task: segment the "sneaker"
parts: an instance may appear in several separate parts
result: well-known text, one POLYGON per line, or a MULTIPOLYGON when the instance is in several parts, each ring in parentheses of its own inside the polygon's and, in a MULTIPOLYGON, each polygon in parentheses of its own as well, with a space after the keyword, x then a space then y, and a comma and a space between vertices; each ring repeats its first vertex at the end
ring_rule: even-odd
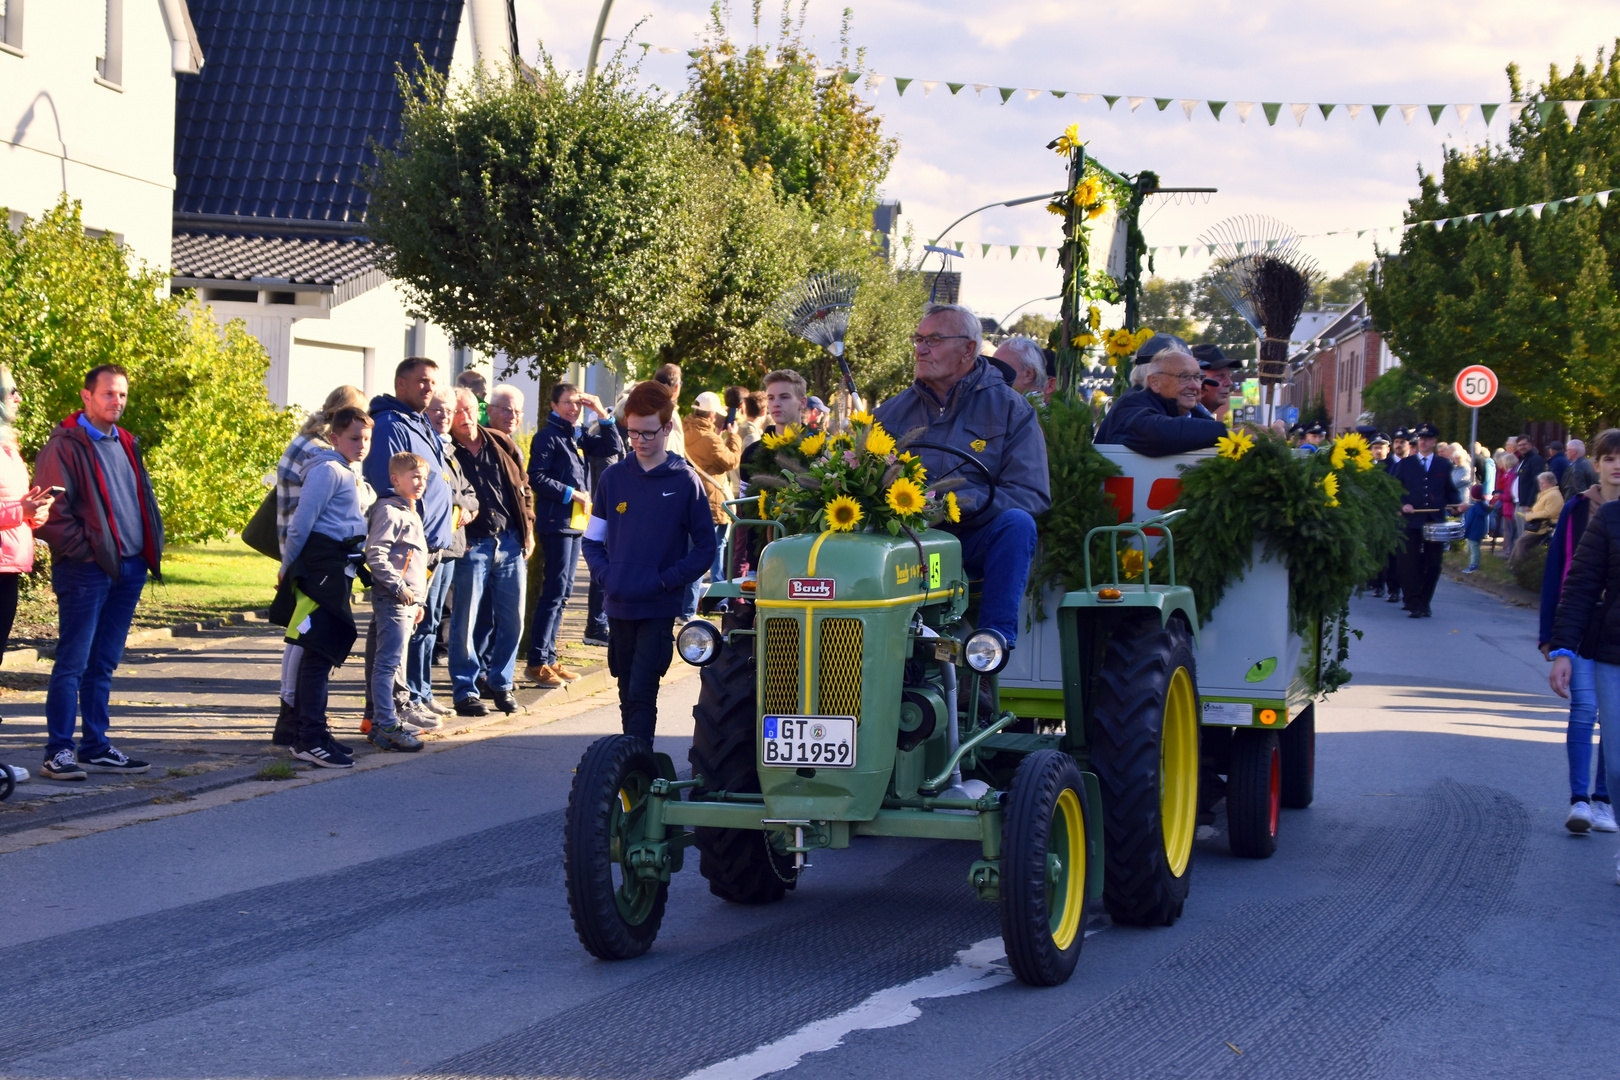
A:
POLYGON ((1462 573, 1467 574, 1472 574, 1478 571, 1478 566, 1470 566, 1462 570, 1462 573))
POLYGON ((480 717, 488 715, 489 709, 479 697, 461 699, 455 702, 455 713, 460 716, 467 717, 480 717))
POLYGON ((110 745, 107 749, 80 763, 85 768, 89 771, 111 773, 143 773, 149 770, 149 763, 131 759, 110 745))
POLYGON ((1620 827, 1617 823, 1612 806, 1609 802, 1601 801, 1593 801, 1591 805, 1592 823, 1591 828, 1595 831, 1609 833, 1620 831, 1620 827))
POLYGON ((14 765, 7 765, 6 767, 11 774, 13 783, 18 784, 22 783, 28 780, 31 774, 26 768, 14 765))
POLYGON ((581 677, 580 673, 575 672, 567 668, 560 661, 550 667, 554 675, 566 681, 574 681, 581 677))
POLYGON ((405 731, 401 725, 397 724, 390 728, 374 728, 368 737, 369 741, 380 749, 386 751, 415 752, 423 748, 423 743, 413 735, 405 731))
POLYGON ((565 681, 555 674, 551 665, 528 665, 525 670, 525 676, 543 689, 553 689, 562 687, 565 681))
POLYGON ((430 697, 424 702, 419 702, 418 704, 434 714, 438 716, 450 715, 451 709, 438 702, 435 697, 430 697))
POLYGON ((513 695, 509 690, 496 690, 494 694, 494 703, 501 712, 508 714, 516 713, 520 708, 513 695))
POLYGON ((436 731, 443 727, 443 723, 438 716, 421 703, 412 702, 401 708, 396 708, 396 719, 401 722, 407 721, 413 725, 420 731, 436 731))
POLYGON ((1565 824, 1567 829, 1574 834, 1585 834, 1592 828, 1594 819, 1590 804, 1584 800, 1572 802, 1565 824))
POLYGON ((73 780, 81 781, 87 779, 87 773, 77 762, 74 752, 70 749, 63 749, 45 761, 40 770, 41 778, 66 781, 73 780))
POLYGON ((586 636, 582 638, 582 644, 604 648, 610 647, 609 637, 605 636, 586 636))
POLYGON ((328 744, 323 743, 306 749, 294 748, 293 757, 307 761, 324 768, 339 769, 348 769, 355 765, 351 757, 328 744))

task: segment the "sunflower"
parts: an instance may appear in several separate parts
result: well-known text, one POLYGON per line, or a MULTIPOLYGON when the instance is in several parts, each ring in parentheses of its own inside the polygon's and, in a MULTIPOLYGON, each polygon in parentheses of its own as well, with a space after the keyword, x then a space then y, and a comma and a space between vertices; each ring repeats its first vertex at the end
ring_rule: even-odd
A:
POLYGON ((1333 469, 1340 470, 1348 463, 1354 463, 1358 470, 1370 469, 1374 464, 1366 438, 1358 432, 1350 432, 1335 440, 1331 454, 1330 461, 1333 469))
POLYGON ((1077 335, 1072 339, 1071 344, 1075 349, 1085 349, 1097 344, 1098 339, 1092 334, 1087 331, 1077 335))
POLYGON ((879 456, 885 456, 894 452, 896 445, 895 439, 883 429, 880 424, 874 423, 868 434, 865 448, 867 453, 879 456))
POLYGON ((960 509, 955 491, 948 491, 945 495, 945 506, 948 519, 953 523, 959 523, 961 519, 960 509))
POLYGON ((855 424, 868 425, 872 423, 874 419, 872 415, 865 411, 859 411, 854 413, 850 417, 850 423, 855 424))
POLYGON ((1093 333, 1100 327, 1101 315, 1099 308, 1095 305, 1091 305, 1088 309, 1088 324, 1093 333))
POLYGON ((1058 216, 1066 216, 1068 210, 1060 203, 1056 202, 1052 202, 1047 204, 1046 208, 1048 212, 1058 216))
POLYGON ((1339 479, 1336 474, 1330 472, 1319 482, 1327 497, 1327 507, 1337 507, 1339 503, 1337 497, 1339 486, 1339 479))
POLYGON ((920 512, 924 508, 925 502, 923 493, 919 486, 904 476, 895 480, 886 493, 886 502, 890 509, 900 516, 910 516, 920 512))
POLYGON ((798 448, 806 457, 814 456, 821 451, 826 441, 826 436, 822 433, 815 433, 804 438, 798 448))
POLYGON ((1094 177, 1086 179, 1076 186, 1072 194, 1073 201, 1077 205, 1088 208, 1100 201, 1101 193, 1100 185, 1094 177))
POLYGON ((1055 142, 1054 150, 1061 155, 1068 155, 1083 145, 1078 135, 1078 123, 1068 126, 1055 142))
POLYGON ((770 432, 766 432, 761 437, 761 441, 765 444, 768 449, 778 449, 792 440, 785 434, 778 434, 770 432))
POLYGON ((1123 575, 1127 578, 1135 578, 1143 572, 1144 564, 1144 557, 1142 551, 1135 549, 1128 549, 1120 554, 1121 567, 1123 575))
POLYGON ((767 520, 767 494, 763 491, 758 498, 758 512, 760 520, 767 520))
POLYGON ((1088 220, 1094 219, 1106 212, 1106 207, 1099 203, 1091 206, 1086 210, 1086 215, 1088 220))
POLYGON ((1241 431, 1234 431, 1217 439, 1216 446, 1219 456, 1235 460, 1241 459, 1254 445, 1253 437, 1241 431))
POLYGON ((856 500, 846 495, 840 495, 826 505, 826 519, 830 530, 837 531, 852 531, 862 519, 864 515, 860 505, 856 500))

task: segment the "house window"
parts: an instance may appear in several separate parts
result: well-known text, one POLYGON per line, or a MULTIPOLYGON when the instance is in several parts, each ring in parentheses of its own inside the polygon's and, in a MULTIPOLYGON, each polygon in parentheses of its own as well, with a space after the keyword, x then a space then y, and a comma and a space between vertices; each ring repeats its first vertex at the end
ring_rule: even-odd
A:
POLYGON ((9 52, 22 56, 23 20, 24 0, 0 0, 0 52, 9 52))
POLYGON ((98 79, 104 84, 116 89, 121 89, 122 80, 123 26, 123 0, 104 0, 102 46, 96 62, 98 79))

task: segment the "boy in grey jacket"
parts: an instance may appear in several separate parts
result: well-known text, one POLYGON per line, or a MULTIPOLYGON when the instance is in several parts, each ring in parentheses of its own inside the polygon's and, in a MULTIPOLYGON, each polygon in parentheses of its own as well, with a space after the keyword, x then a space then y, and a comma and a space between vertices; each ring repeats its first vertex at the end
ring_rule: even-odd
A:
POLYGON ((365 545, 365 560, 372 577, 372 617, 377 629, 375 662, 371 676, 373 715, 369 740, 380 749, 413 752, 421 749, 422 742, 402 727, 395 711, 394 690, 412 631, 424 614, 422 603, 428 588, 428 552, 422 520, 415 505, 427 488, 430 470, 425 458, 410 452, 399 452, 389 458, 389 477, 395 493, 376 502, 369 513, 369 527, 365 545))

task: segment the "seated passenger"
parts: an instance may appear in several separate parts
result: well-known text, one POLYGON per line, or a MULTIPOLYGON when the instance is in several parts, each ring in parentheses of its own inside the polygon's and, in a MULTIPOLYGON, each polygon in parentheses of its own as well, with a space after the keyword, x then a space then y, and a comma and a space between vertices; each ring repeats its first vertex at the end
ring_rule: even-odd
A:
POLYGON ((1224 422, 1228 421, 1230 412, 1230 401, 1234 387, 1232 370, 1241 367, 1242 361, 1228 357, 1214 344, 1193 345, 1189 350, 1199 362, 1200 367, 1204 374, 1199 402, 1209 415, 1224 422))
POLYGON ((1096 444, 1121 444, 1138 453, 1156 458, 1215 446, 1217 440, 1227 434, 1226 425, 1204 413, 1199 403, 1203 375, 1198 362, 1182 342, 1167 335, 1157 335, 1146 344, 1157 349, 1145 363, 1139 362, 1132 372, 1133 389, 1122 395, 1105 416, 1093 439, 1096 444))
POLYGON ((979 353, 982 329, 978 318, 965 306, 931 304, 913 337, 916 380, 912 386, 877 408, 874 418, 896 438, 922 426, 921 440, 958 448, 982 463, 997 485, 992 502, 977 470, 965 467, 958 457, 926 449, 918 450, 930 478, 958 477, 966 482, 956 490, 963 516, 959 525, 941 524, 961 540, 963 568, 971 577, 985 576, 977 626, 998 630, 1011 648, 1017 638, 1019 608, 1036 545, 1035 516, 1051 506, 1046 445, 1034 410, 979 353), (997 573, 984 574, 993 565, 997 573))

